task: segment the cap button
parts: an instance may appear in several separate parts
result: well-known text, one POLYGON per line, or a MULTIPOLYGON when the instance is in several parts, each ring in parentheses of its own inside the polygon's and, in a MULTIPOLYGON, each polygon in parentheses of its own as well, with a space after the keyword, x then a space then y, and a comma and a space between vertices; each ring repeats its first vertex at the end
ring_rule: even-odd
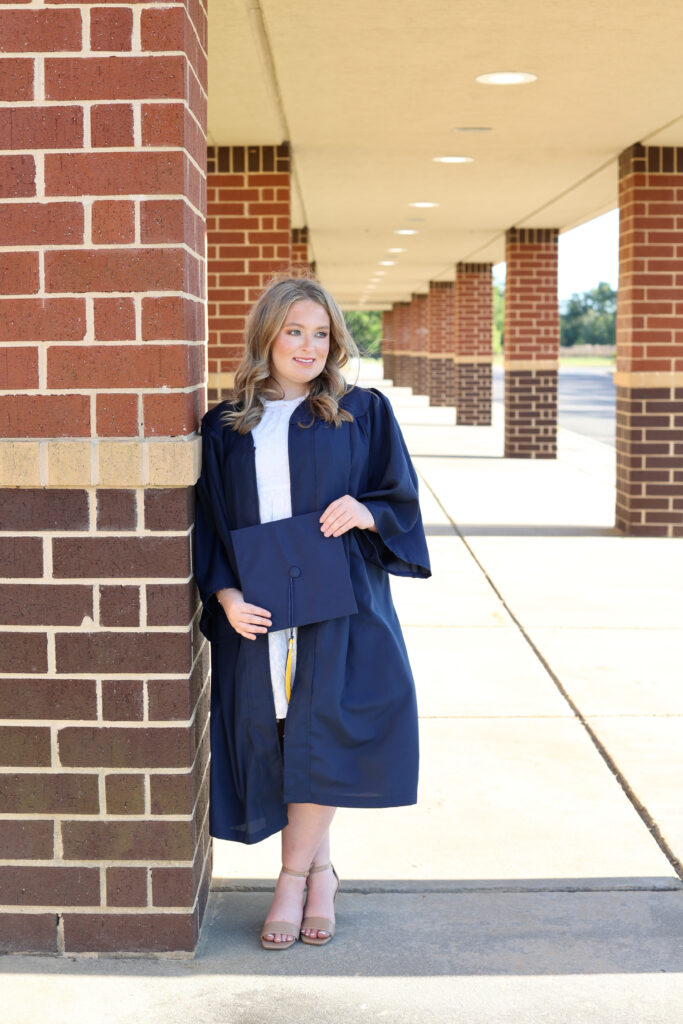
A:
POLYGON ((289 570, 289 574, 291 578, 298 578, 301 574, 301 569, 297 566, 290 566, 289 570))

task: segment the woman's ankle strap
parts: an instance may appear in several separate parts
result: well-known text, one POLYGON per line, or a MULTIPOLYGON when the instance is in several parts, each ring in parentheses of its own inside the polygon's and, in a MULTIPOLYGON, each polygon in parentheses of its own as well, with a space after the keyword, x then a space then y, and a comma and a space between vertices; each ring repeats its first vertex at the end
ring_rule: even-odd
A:
POLYGON ((309 873, 309 870, 303 871, 296 871, 288 868, 282 865, 281 870, 284 874, 292 875, 302 877, 307 877, 309 873))
POLYGON ((332 866, 330 861, 327 863, 322 865, 316 866, 311 865, 309 869, 309 873, 313 873, 322 871, 328 869, 332 866))

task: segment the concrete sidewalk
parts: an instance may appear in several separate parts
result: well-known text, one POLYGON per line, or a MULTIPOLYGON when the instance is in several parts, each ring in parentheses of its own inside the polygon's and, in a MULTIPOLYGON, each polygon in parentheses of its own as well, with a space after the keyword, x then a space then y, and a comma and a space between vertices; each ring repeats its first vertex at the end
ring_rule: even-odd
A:
POLYGON ((9 957, 3 963, 10 1024, 33 1024, 49 1007, 51 1022, 215 1022, 385 1021, 484 1024, 674 1024, 683 1018, 683 885, 678 873, 683 855, 683 811, 679 797, 683 746, 683 545, 675 540, 623 537, 614 530, 614 449, 560 428, 558 460, 503 460, 503 407, 496 402, 492 427, 455 427, 453 410, 429 408, 426 398, 386 386, 417 467, 434 576, 428 581, 391 579, 413 664, 421 718, 421 780, 418 806, 377 811, 340 809, 333 825, 334 861, 342 880, 336 938, 322 950, 301 945, 274 955, 261 950, 257 939, 280 861, 277 836, 250 848, 214 840, 214 882, 198 951, 193 959, 9 957))

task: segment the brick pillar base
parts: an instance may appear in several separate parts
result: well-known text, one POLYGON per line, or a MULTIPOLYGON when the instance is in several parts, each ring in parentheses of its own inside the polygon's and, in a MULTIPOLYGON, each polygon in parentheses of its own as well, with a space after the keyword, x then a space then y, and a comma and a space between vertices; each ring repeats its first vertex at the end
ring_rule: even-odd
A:
POLYGON ((415 361, 414 378, 414 384, 413 389, 415 394, 428 396, 429 388, 429 361, 428 356, 420 354, 415 361))
POLYGON ((557 370, 513 370, 505 369, 505 457, 556 458, 557 416, 557 370))
POLYGON ((455 383, 455 365, 453 359, 439 356, 434 356, 429 363, 429 393, 430 405, 437 407, 455 407, 456 402, 455 383))
POLYGON ((620 239, 619 251, 620 264, 617 318, 617 371, 615 375, 617 398, 616 452, 617 462, 616 528, 627 534, 641 536, 683 537, 683 317, 680 286, 683 279, 683 227, 680 208, 683 197, 683 147, 644 146, 637 144, 622 152, 619 165, 620 239))
POLYGON ((557 377, 559 362, 559 309, 557 293, 557 275, 558 229, 512 229, 506 232, 506 258, 507 264, 504 342, 505 398, 505 457, 528 458, 557 458, 557 377))
POLYGON ((492 365, 490 361, 480 362, 464 362, 454 361, 453 366, 453 386, 458 425, 491 425, 492 365))

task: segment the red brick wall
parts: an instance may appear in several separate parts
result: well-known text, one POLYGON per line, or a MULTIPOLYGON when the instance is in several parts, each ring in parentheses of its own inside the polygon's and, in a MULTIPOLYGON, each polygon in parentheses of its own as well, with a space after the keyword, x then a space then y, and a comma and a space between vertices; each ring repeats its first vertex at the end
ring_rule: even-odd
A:
POLYGON ((492 349, 493 301, 492 263, 467 263, 461 262, 456 265, 455 299, 454 391, 458 425, 490 425, 492 412, 492 349))
POLYGON ((308 227, 291 228, 291 258, 292 266, 303 273, 308 276, 310 269, 310 263, 308 257, 308 227))
POLYGON ((555 458, 557 450, 557 376, 559 361, 559 338, 560 330, 557 286, 558 228, 511 228, 506 233, 506 291, 504 337, 505 403, 505 457, 555 458))
POLYGON ((453 281, 433 281, 429 283, 428 304, 428 324, 429 368, 428 391, 431 406, 455 406, 455 382, 453 357, 455 342, 455 286, 453 281))
POLYGON ((616 432, 617 474, 616 527, 632 535, 683 537, 683 322, 681 292, 683 277, 683 148, 635 145, 622 152, 619 163, 620 259, 617 318, 617 427, 616 432))
POLYGON ((231 394, 234 373, 244 350, 243 330, 246 313, 274 273, 292 270, 292 245, 290 223, 290 161, 288 143, 277 146, 217 146, 208 149, 208 196, 207 219, 209 350, 208 357, 208 400, 211 405, 231 394))
POLYGON ((205 408, 205 234, 206 14, 200 0, 185 6, 49 6, 3 7, 3 112, 0 121, 0 223, 4 248, 0 325, 0 416, 5 440, 0 451, 0 817, 1 950, 43 952, 193 950, 212 876, 207 781, 209 696, 207 646, 197 631, 198 604, 191 563, 194 483, 199 465, 198 421, 205 408))

